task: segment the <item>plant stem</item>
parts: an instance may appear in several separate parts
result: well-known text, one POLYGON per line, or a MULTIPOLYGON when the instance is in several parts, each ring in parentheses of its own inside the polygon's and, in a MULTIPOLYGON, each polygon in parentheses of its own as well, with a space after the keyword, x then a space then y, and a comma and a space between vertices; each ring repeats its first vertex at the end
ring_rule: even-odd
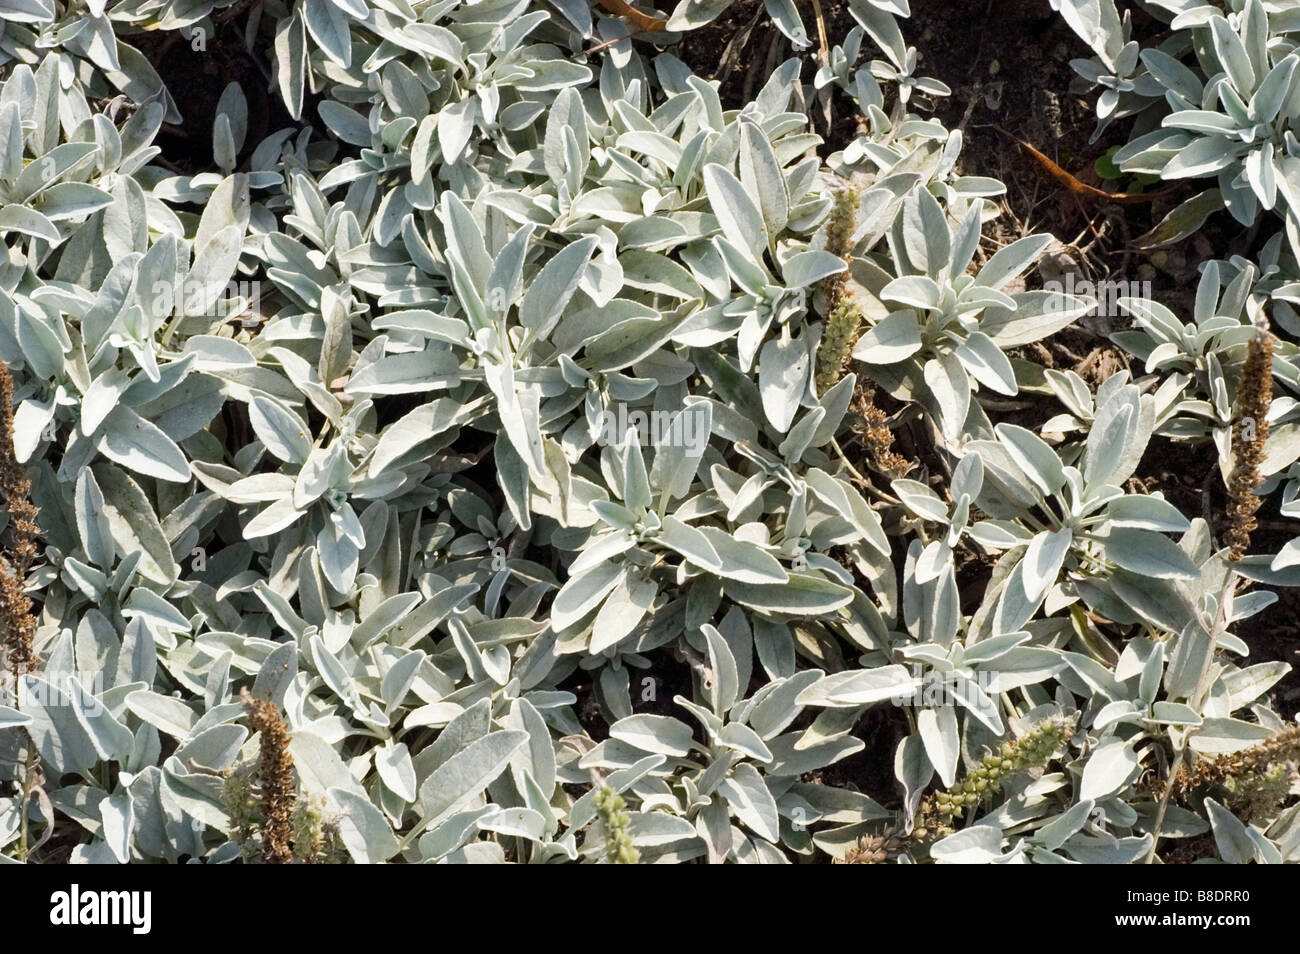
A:
MULTIPOLYGON (((1207 629, 1210 641, 1196 686, 1188 701, 1191 708, 1199 714, 1209 687, 1207 680, 1219 638, 1226 630, 1238 579, 1231 571, 1225 585, 1214 625, 1207 629)), ((1152 845, 1144 863, 1151 864, 1155 861, 1162 826, 1173 791, 1175 781, 1186 757, 1191 731, 1185 734, 1171 765, 1152 829, 1152 845)))
POLYGON ((20 808, 20 823, 18 849, 18 860, 25 865, 28 857, 28 840, 29 814, 28 807, 33 789, 36 772, 37 751, 34 743, 29 736, 29 746, 26 757, 24 772, 22 798, 20 808))
POLYGON ((897 505, 901 502, 891 495, 876 488, 851 462, 836 438, 832 438, 830 443, 835 450, 841 461, 851 474, 859 485, 870 494, 883 502, 897 505))

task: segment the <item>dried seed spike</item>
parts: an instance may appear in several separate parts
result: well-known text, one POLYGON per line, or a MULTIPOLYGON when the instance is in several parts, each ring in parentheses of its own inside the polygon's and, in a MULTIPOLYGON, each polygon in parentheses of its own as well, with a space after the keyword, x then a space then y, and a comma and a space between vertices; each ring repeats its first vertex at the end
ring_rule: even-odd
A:
POLYGON ((0 559, 0 624, 3 628, 4 665, 15 675, 31 671, 37 662, 34 646, 37 623, 30 598, 25 593, 27 572, 37 553, 37 540, 39 536, 38 511, 30 500, 31 486, 24 469, 16 460, 13 438, 13 380, 7 367, 0 361, 0 489, 9 518, 12 543, 11 550, 0 559))
POLYGON ((1237 392, 1232 439, 1233 468, 1229 482, 1227 513, 1230 525, 1224 536, 1231 561, 1236 562, 1245 555, 1249 546, 1251 532, 1257 525, 1255 514, 1262 502, 1254 492, 1261 482, 1259 468, 1264 458, 1264 446, 1268 436, 1268 417, 1272 396, 1272 335, 1262 330, 1250 341, 1237 392))
POLYGON ((839 859, 834 863, 843 864, 884 864, 890 862, 906 845, 905 837, 895 830, 884 834, 864 836, 839 859))
POLYGON ((288 750, 289 734, 277 706, 270 701, 255 699, 245 687, 241 692, 241 701, 246 708, 251 726, 261 734, 259 777, 263 806, 262 841, 262 862, 270 864, 292 863, 293 859, 292 838, 292 818, 296 794, 293 775, 293 762, 288 750))
POLYGON ((1173 795, 1177 796, 1203 785, 1221 785, 1230 779, 1243 779, 1249 776, 1263 774, 1271 764, 1300 764, 1300 724, 1291 724, 1256 745, 1231 753, 1201 760, 1191 769, 1184 767, 1172 781, 1173 795))
POLYGON ((850 425, 866 450, 871 466, 878 471, 892 478, 904 477, 916 464, 892 450, 894 436, 887 423, 888 417, 874 402, 875 389, 863 383, 855 395, 852 410, 855 418, 850 425))

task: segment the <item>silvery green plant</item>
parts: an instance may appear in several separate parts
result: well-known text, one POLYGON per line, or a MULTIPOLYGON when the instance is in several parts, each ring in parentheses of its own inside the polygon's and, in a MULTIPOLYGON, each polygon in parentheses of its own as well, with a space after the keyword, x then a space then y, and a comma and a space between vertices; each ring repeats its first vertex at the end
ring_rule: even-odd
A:
MULTIPOLYGON (((882 46, 896 38, 901 44, 901 32, 894 18, 911 16, 910 0, 854 0, 849 6, 854 17, 864 24, 882 46)), ((680 0, 668 17, 666 30, 685 32, 705 26, 720 16, 731 6, 732 0, 680 0)), ((766 14, 796 50, 805 50, 813 45, 796 6, 791 0, 764 0, 766 14)))
POLYGON ((982 235, 982 202, 965 202, 946 209, 929 189, 917 188, 907 195, 886 237, 888 253, 866 263, 867 287, 885 314, 857 341, 853 355, 871 369, 872 375, 897 396, 920 401, 934 417, 946 439, 960 436, 972 409, 972 383, 1002 395, 1017 395, 1019 387, 1004 349, 1034 341, 1064 327, 1092 306, 1087 300, 1048 291, 1007 293, 1004 289, 1028 270, 1050 241, 1047 235, 1026 236, 997 251, 971 274, 971 266, 982 235))
MULTIPOLYGON (((0 65, 24 65, 35 68, 50 61, 79 76, 86 85, 82 91, 96 98, 122 95, 139 105, 153 100, 163 105, 167 122, 179 122, 181 117, 153 63, 131 43, 133 29, 178 29, 207 21, 213 10, 230 6, 231 0, 187 4, 181 10, 163 2, 127 3, 103 0, 83 4, 59 3, 54 0, 6 0, 0 7, 0 65)), ((66 92, 72 84, 60 83, 66 92)))
MULTIPOLYGON (((1257 323, 1267 322, 1273 295, 1285 309, 1285 285, 1269 295, 1269 283, 1258 283, 1256 266, 1245 261, 1235 264, 1212 261, 1205 265, 1198 284, 1191 323, 1181 324, 1173 312, 1159 302, 1143 299, 1121 299, 1121 305, 1134 316, 1134 329, 1114 333, 1113 340, 1144 361, 1147 371, 1168 372, 1159 385, 1158 433, 1180 440, 1214 440, 1225 481, 1232 467, 1231 435, 1235 418, 1234 405, 1246 344, 1256 335, 1257 323), (1233 273, 1231 280, 1224 282, 1220 275, 1233 273)), ((1300 452, 1295 436, 1295 400, 1288 395, 1275 395, 1270 410, 1265 477, 1288 467, 1300 452)), ((1297 378, 1293 344, 1280 341, 1273 358, 1273 377, 1294 391, 1297 378)))
POLYGON ((1260 0, 1241 0, 1228 11, 1173 2, 1153 4, 1169 19, 1174 35, 1160 46, 1139 51, 1138 41, 1129 39, 1128 19, 1121 21, 1111 0, 1095 3, 1061 0, 1056 5, 1069 24, 1098 53, 1094 61, 1075 61, 1076 70, 1103 89, 1096 108, 1104 126, 1127 96, 1129 114, 1151 107, 1159 114, 1159 127, 1138 135, 1115 153, 1114 162, 1125 172, 1155 174, 1166 180, 1215 178, 1216 191, 1188 199, 1181 210, 1189 220, 1179 234, 1192 232, 1213 208, 1226 208, 1241 225, 1253 225, 1260 210, 1275 211, 1283 220, 1293 252, 1297 247, 1295 196, 1296 137, 1290 129, 1300 110, 1296 81, 1296 34, 1300 27, 1291 11, 1270 7, 1260 0))
POLYGON ((1052 8, 1059 11, 1068 24, 1093 51, 1092 58, 1071 60, 1071 66, 1088 87, 1101 87, 1095 109, 1098 120, 1096 136, 1113 122, 1145 109, 1164 92, 1158 73, 1143 56, 1139 42, 1131 38, 1132 24, 1128 10, 1121 17, 1113 0, 1050 0, 1052 8))
POLYGON ((983 546, 1006 553, 999 566, 1006 573, 1003 594, 989 623, 994 634, 1017 629, 1030 619, 1042 600, 1061 606, 1080 596, 1086 603, 1110 598, 1109 579, 1117 571, 1120 579, 1195 579, 1197 566, 1164 534, 1186 532, 1191 525, 1174 507, 1157 496, 1127 493, 1122 489, 1145 450, 1154 426, 1155 398, 1140 391, 1121 371, 1099 389, 1094 415, 1085 442, 1054 448, 1030 430, 1006 423, 994 426, 994 440, 973 441, 966 447, 984 459, 984 482, 971 501, 990 518, 973 523, 967 533, 983 546), (1085 577, 1082 587, 1058 579, 1085 577))

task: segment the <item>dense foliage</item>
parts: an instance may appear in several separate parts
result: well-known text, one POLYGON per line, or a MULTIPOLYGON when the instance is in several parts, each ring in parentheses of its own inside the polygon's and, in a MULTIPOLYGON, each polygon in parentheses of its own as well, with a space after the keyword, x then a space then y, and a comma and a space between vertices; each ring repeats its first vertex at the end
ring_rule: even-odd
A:
POLYGON ((1300 20, 1290 2, 1149 0, 1170 36, 1143 46, 1109 0, 1052 0, 1095 56, 1077 61, 1103 125, 1138 118, 1115 162, 1125 172, 1216 180, 1162 225, 1169 241, 1191 234, 1218 208, 1262 229, 1258 259, 1206 260, 1191 315, 1132 294, 1115 340, 1134 361, 1093 388, 1075 372, 1034 366, 1028 346, 1069 328, 1098 304, 1034 276, 1052 235, 989 240, 1006 187, 961 165, 963 136, 923 112, 948 86, 918 72, 906 0, 849 0, 857 27, 831 50, 812 39, 794 0, 764 4, 793 51, 738 109, 675 53, 675 39, 722 16, 729 0, 684 0, 653 26, 574 0, 0 0, 0 357, 12 373, 0 485, 9 516, 0 581, 6 676, 0 695, 0 840, 5 860, 394 862, 731 861, 1141 862, 1176 852, 1238 863, 1300 859, 1299 732, 1268 696, 1289 666, 1255 659, 1235 628, 1300 581, 1300 536, 1271 553, 1250 545, 1262 498, 1300 518, 1300 142, 1300 20), (1173 439, 1218 455, 1230 509, 1222 532, 1134 478, 1152 439, 1173 439), (162 64, 171 50, 232 56, 246 76, 227 70, 201 129, 162 64), (832 151, 809 118, 829 95, 859 115, 857 136, 832 151), (1056 404, 1041 427, 1000 410, 1025 393, 1056 404), (924 445, 892 443, 904 420, 924 445))

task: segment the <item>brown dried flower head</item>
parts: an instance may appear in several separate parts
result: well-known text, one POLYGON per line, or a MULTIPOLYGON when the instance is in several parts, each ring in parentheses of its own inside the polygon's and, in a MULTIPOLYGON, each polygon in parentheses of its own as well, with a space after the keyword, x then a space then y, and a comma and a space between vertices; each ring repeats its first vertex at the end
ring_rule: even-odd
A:
POLYGON ((891 478, 903 477, 914 467, 914 463, 893 450, 894 435, 888 425, 888 415, 876 405, 874 388, 864 384, 856 392, 851 409, 851 426, 859 441, 866 450, 868 463, 875 470, 891 478))
POLYGON ((27 573, 37 554, 37 540, 40 534, 37 509, 30 500, 31 485, 24 469, 16 460, 13 436, 13 381, 7 367, 0 362, 0 492, 9 518, 11 542, 8 549, 0 559, 0 625, 3 629, 3 650, 5 666, 16 675, 31 671, 36 665, 37 660, 33 644, 37 627, 32 602, 25 592, 27 573))
POLYGON ((1300 765, 1300 724, 1291 724, 1258 744, 1242 750, 1198 761, 1193 768, 1183 767, 1172 783, 1173 795, 1177 796, 1206 785, 1225 786, 1231 788, 1234 781, 1238 784, 1252 777, 1265 776, 1273 765, 1300 765))
POLYGON ((250 725, 261 734, 259 777, 263 810, 262 833, 262 862, 273 864, 291 863, 294 858, 292 843, 293 813, 296 796, 292 758, 289 752, 289 734, 278 707, 270 701, 255 699, 246 688, 241 691, 241 700, 247 711, 250 725))
POLYGON ((1228 488, 1227 514, 1229 525, 1224 537, 1231 561, 1238 561, 1245 555, 1249 546, 1251 532, 1258 526, 1254 516, 1262 501, 1254 492, 1261 482, 1260 466, 1264 458, 1264 446, 1268 437, 1268 417, 1272 396, 1272 362, 1273 338, 1267 331, 1260 330, 1250 342, 1237 393, 1232 439, 1233 466, 1228 488))

